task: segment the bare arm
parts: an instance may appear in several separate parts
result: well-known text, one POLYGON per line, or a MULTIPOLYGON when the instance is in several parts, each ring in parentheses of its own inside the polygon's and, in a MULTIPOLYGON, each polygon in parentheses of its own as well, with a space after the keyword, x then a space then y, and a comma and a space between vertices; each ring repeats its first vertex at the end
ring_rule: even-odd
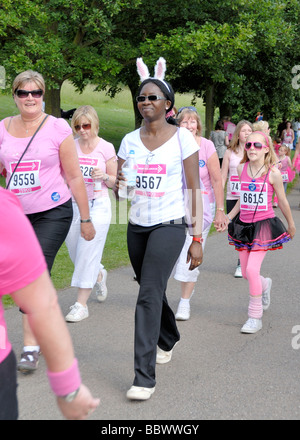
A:
POLYGON ((218 157, 216 152, 211 155, 207 161, 207 165, 210 176, 211 181, 215 196, 216 204, 216 212, 214 222, 214 224, 217 230, 226 226, 226 216, 224 212, 224 191, 222 181, 222 177, 218 157))
MULTIPOLYGON (((90 218, 88 198, 85 185, 79 165, 79 162, 74 140, 72 134, 64 140, 60 146, 60 161, 66 177, 67 182, 79 208, 81 219, 85 220, 90 218)), ((95 235, 95 230, 92 223, 81 223, 81 235, 88 241, 93 239, 95 235)))
POLYGON ((117 173, 117 177, 116 177, 114 185, 112 189, 113 189, 115 195, 117 200, 119 199, 118 195, 119 185, 120 181, 125 181, 124 176, 122 172, 122 165, 124 164, 125 160, 120 158, 118 158, 117 173))
POLYGON ((116 179, 118 164, 116 157, 113 157, 106 162, 106 172, 104 172, 100 169, 98 168, 94 168, 92 174, 93 179, 97 179, 104 180, 104 181, 106 185, 107 186, 111 188, 114 186, 116 179))
POLYGON ((226 150, 226 151, 223 158, 221 171, 222 183, 223 188, 225 188, 225 186, 228 176, 229 170, 230 156, 231 152, 230 150, 226 150))
MULTIPOLYGON (((196 152, 183 161, 184 170, 189 198, 189 208, 192 219, 192 235, 197 238, 202 237, 203 211, 203 206, 200 186, 199 171, 198 152, 196 152)), ((203 260, 203 251, 201 243, 193 241, 189 248, 187 256, 187 262, 191 262, 189 269, 192 270, 200 265, 203 260)))
POLYGON ((277 168, 273 167, 270 174, 270 182, 273 186, 278 199, 278 205, 284 216, 287 222, 288 226, 287 230, 292 239, 294 236, 296 231, 295 224, 293 219, 291 210, 284 190, 282 178, 280 171, 277 168))
MULTIPOLYGON (((47 269, 43 274, 34 281, 25 287, 15 292, 11 295, 18 306, 25 311, 28 317, 31 328, 39 343, 47 364, 48 369, 52 372, 59 372, 67 370, 72 364, 74 360, 74 354, 73 347, 70 335, 58 304, 56 292, 51 282, 47 269)), ((94 399, 88 389, 81 383, 79 391, 75 399, 70 403, 58 397, 57 402, 64 416, 70 419, 83 419, 99 405, 99 399, 94 399)))

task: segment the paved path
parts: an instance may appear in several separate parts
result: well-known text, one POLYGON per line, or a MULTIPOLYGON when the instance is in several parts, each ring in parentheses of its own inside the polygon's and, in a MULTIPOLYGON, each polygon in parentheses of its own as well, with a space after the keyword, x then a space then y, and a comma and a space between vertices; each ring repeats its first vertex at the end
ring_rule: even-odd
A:
MULTIPOLYGON (((133 380, 133 346, 134 312, 138 286, 132 277, 133 273, 130 267, 123 267, 109 273, 108 282, 109 294, 106 302, 100 304, 92 297, 89 302, 90 317, 81 323, 69 324, 84 383, 89 386, 95 396, 101 397, 102 404, 91 417, 96 420, 180 420, 184 421, 222 419, 300 419, 300 398, 299 375, 300 342, 299 261, 300 239, 300 182, 288 196, 298 232, 293 241, 285 245, 283 250, 269 252, 263 264, 262 274, 273 279, 270 308, 263 317, 263 329, 255 335, 240 334, 240 329, 247 317, 248 295, 247 281, 233 277, 238 253, 228 244, 226 233, 213 235, 208 239, 203 266, 192 301, 192 312, 190 321, 178 323, 182 339, 174 351, 172 360, 169 364, 157 366, 157 390, 148 402, 129 402, 125 395, 133 380), (299 337, 291 332, 298 329, 299 337)), ((45 375, 45 363, 42 356, 38 371, 30 376, 19 375, 19 386, 18 391, 21 420, 46 420, 61 419, 45 375)), ((16 307, 6 312, 10 337, 18 357, 22 348, 21 317, 16 307)), ((59 292, 59 299, 64 315, 75 301, 76 292, 73 287, 59 292)), ((171 279, 168 288, 169 304, 176 310, 180 292, 180 284, 171 279)), ((281 212, 276 213, 282 218, 281 212)))

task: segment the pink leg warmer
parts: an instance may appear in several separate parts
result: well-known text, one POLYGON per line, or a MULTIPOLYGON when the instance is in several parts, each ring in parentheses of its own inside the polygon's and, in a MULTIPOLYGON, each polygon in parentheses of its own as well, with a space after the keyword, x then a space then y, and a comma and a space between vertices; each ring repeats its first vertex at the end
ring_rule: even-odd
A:
POLYGON ((249 300, 248 313, 249 318, 261 319, 263 315, 262 301, 262 297, 260 296, 250 296, 249 300))
POLYGON ((266 251, 256 251, 252 252, 244 251, 239 252, 242 272, 244 278, 248 280, 249 284, 249 293, 250 295, 248 311, 248 315, 250 318, 261 319, 263 314, 262 301, 262 291, 266 290, 267 286, 267 282, 265 278, 260 275, 260 271, 263 260, 266 254, 266 251))

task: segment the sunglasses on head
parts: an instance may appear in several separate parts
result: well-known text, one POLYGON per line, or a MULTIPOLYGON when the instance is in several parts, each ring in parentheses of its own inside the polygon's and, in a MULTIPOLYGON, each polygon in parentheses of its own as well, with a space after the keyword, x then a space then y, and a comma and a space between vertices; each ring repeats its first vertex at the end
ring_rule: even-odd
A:
POLYGON ((80 131, 82 127, 84 130, 88 130, 91 129, 91 125, 90 123, 86 123, 84 124, 79 124, 74 126, 76 127, 74 127, 76 131, 80 131))
POLYGON ((156 95, 151 95, 147 96, 142 95, 138 96, 137 95, 136 101, 139 102, 145 102, 147 98, 150 101, 163 100, 167 100, 165 99, 167 98, 156 95))
POLYGON ((263 143, 257 142, 247 142, 245 145, 245 149, 248 150, 252 147, 250 146, 254 146, 254 148, 258 149, 262 149, 263 147, 267 148, 267 146, 262 144, 263 143))
POLYGON ((179 108, 178 112, 177 113, 177 117, 183 110, 187 109, 195 112, 198 113, 196 108, 193 106, 187 106, 179 108))
POLYGON ((19 89, 15 91, 15 93, 19 99, 20 98, 23 99, 28 97, 30 93, 33 98, 41 98, 43 95, 43 90, 40 90, 42 89, 28 91, 26 90, 19 89))

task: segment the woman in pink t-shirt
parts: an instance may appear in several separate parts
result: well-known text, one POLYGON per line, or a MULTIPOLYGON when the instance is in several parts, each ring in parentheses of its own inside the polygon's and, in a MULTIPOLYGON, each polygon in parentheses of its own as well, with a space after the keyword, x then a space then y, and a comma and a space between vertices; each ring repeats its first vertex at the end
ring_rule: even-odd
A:
POLYGON ((94 399, 87 388, 81 383, 80 374, 74 353, 71 339, 58 304, 55 290, 50 279, 46 262, 36 236, 30 223, 24 214, 17 197, 0 187, 0 302, 0 420, 17 420, 18 414, 16 368, 16 358, 7 334, 7 328, 4 318, 4 312, 1 299, 3 295, 11 295, 14 301, 27 313, 30 324, 39 342, 45 358, 48 369, 48 376, 51 388, 57 397, 57 404, 65 417, 73 419, 83 419, 99 405, 99 399, 94 399))
POLYGON ((77 322, 89 317, 87 302, 94 286, 96 296, 99 302, 103 302, 107 295, 107 288, 106 284, 107 272, 101 262, 103 252, 111 220, 111 202, 109 196, 108 188, 112 188, 116 180, 117 166, 117 156, 113 145, 98 136, 99 128, 99 121, 97 113, 92 106, 87 105, 78 108, 74 113, 71 124, 74 134, 79 136, 75 141, 81 169, 87 190, 90 208, 90 214, 96 230, 96 235, 94 239, 88 242, 81 237, 80 230, 80 214, 77 203, 73 199, 73 220, 66 241, 71 260, 74 264, 74 270, 71 285, 78 288, 77 300, 67 315, 66 320, 70 322, 77 322))
MULTIPOLYGON (((218 156, 216 150, 212 141, 208 140, 201 136, 202 128, 200 117, 195 107, 190 106, 179 109, 177 116, 178 126, 187 128, 194 136, 200 148, 198 153, 199 157, 199 176, 205 187, 205 191, 208 195, 210 204, 211 216, 211 221, 205 228, 202 233, 203 241, 202 247, 204 251, 205 243, 210 230, 211 222, 215 216, 215 224, 219 226, 226 223, 226 218, 224 212, 224 194, 218 156)), ((190 319, 190 300, 194 292, 199 273, 199 268, 189 270, 189 264, 186 263, 187 250, 190 245, 192 238, 189 234, 187 234, 185 243, 173 273, 176 280, 181 281, 181 297, 175 318, 184 321, 190 319)))
MULTIPOLYGON (((56 255, 67 235, 72 219, 72 204, 69 186, 78 204, 82 221, 81 228, 81 234, 87 240, 93 239, 95 232, 92 222, 85 223, 90 217, 87 194, 79 165, 71 129, 66 121, 47 115, 43 111, 43 98, 45 91, 45 85, 43 77, 37 72, 29 70, 18 75, 15 79, 12 86, 13 97, 20 114, 12 117, 7 118, 0 122, 0 174, 4 168, 8 171, 6 180, 10 191, 17 195, 25 213, 28 217, 40 242, 50 273, 56 255), (22 158, 22 155, 38 127, 39 129, 22 158)), ((39 347, 28 324, 27 317, 23 314, 24 348, 17 368, 24 373, 37 369, 39 347)))

